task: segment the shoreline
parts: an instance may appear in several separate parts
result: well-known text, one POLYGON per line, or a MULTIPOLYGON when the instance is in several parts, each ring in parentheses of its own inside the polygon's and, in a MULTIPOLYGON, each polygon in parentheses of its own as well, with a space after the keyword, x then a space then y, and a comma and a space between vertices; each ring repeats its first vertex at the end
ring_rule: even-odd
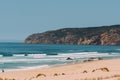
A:
POLYGON ((6 72, 11 72, 18 71, 23 70, 21 71, 27 70, 31 70, 34 69, 32 70, 37 69, 47 68, 51 66, 45 65, 43 66, 37 66, 24 68, 14 69, 0 69, 3 70, 6 72))
MULTIPOLYGON (((100 78, 104 78, 108 77, 108 79, 109 80, 109 78, 120 78, 120 58, 117 59, 103 60, 96 61, 84 62, 83 62, 72 64, 68 64, 56 66, 54 66, 43 68, 29 69, 13 71, 8 71, 1 73, 0 74, 0 78, 2 78, 4 80, 5 78, 9 80, 86 80, 84 79, 89 80, 96 80, 92 78, 97 78, 95 79, 102 77, 100 78)), ((102 80, 104 79, 99 79, 102 80)), ((114 79, 117 80, 119 79, 114 79)))
MULTIPOLYGON (((94 59, 90 59, 89 57, 88 59, 80 60, 79 61, 74 61, 74 59, 73 60, 68 60, 68 61, 72 61, 70 63, 64 63, 64 64, 56 64, 56 65, 52 65, 50 66, 50 65, 31 66, 31 67, 18 68, 18 69, 1 69, 1 70, 4 70, 5 72, 20 71, 20 70, 34 70, 34 69, 43 69, 43 68, 60 67, 60 66, 68 66, 68 65, 74 65, 74 64, 82 64, 82 63, 86 63, 86 62, 99 61, 97 58, 99 58, 99 57, 91 57, 91 58, 94 58, 94 59), (94 60, 95 59, 95 60, 94 60)), ((101 56, 102 60, 110 60, 110 59, 103 59, 101 56)), ((112 59, 112 58, 111 58, 112 59)), ((114 59, 114 58, 113 58, 114 59)))

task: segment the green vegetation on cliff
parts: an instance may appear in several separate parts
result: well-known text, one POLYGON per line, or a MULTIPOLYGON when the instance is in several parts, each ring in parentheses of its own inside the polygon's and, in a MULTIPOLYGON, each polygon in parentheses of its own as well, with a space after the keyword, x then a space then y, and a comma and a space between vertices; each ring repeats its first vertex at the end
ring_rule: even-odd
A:
POLYGON ((90 45, 120 45, 120 25, 113 25, 111 26, 106 26, 98 27, 82 28, 67 28, 51 31, 49 31, 41 33, 33 34, 29 36, 25 39, 25 43, 40 44, 75 44, 90 45))

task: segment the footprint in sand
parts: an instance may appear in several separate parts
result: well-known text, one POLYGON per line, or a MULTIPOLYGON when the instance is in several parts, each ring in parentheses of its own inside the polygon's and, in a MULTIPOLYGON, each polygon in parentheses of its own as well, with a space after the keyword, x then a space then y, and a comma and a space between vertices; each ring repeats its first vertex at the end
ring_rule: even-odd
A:
POLYGON ((100 68, 92 70, 92 72, 101 71, 105 72, 109 72, 109 69, 105 67, 104 68, 100 68))
POLYGON ((60 73, 62 74, 55 73, 54 76, 65 75, 65 73, 60 73))
POLYGON ((34 77, 34 76, 26 80, 33 80, 35 78, 42 77, 46 77, 46 75, 41 73, 38 73, 40 74, 36 74, 38 75, 34 77))
POLYGON ((37 78, 41 76, 46 77, 46 75, 44 74, 39 73, 36 77, 37 78))
POLYGON ((15 80, 17 79, 12 79, 4 78, 6 79, 0 78, 0 80, 15 80))
POLYGON ((85 70, 81 73, 88 73, 87 70, 85 70))

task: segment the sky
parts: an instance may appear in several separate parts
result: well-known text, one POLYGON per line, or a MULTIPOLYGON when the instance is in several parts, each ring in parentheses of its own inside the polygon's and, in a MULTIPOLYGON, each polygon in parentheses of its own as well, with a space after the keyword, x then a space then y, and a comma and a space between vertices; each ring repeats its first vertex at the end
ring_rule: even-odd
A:
POLYGON ((50 30, 54 30, 62 28, 73 27, 71 28, 78 27, 92 27, 106 25, 111 25, 120 24, 120 0, 0 0, 0 41, 24 41, 25 38, 30 35, 34 33, 39 33, 50 30))

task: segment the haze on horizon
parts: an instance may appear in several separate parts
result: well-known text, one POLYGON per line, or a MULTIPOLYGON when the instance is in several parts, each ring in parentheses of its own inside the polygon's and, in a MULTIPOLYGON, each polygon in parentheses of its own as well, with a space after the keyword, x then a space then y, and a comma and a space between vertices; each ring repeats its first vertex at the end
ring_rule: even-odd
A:
POLYGON ((119 6, 120 0, 78 0, 1 0, 0 3, 0 41, 23 41, 27 36, 32 34, 35 33, 43 32, 49 30, 53 30, 62 28, 73 27, 71 28, 78 27, 90 27, 108 25, 113 25, 120 24, 120 9, 119 11, 120 5, 119 6))

